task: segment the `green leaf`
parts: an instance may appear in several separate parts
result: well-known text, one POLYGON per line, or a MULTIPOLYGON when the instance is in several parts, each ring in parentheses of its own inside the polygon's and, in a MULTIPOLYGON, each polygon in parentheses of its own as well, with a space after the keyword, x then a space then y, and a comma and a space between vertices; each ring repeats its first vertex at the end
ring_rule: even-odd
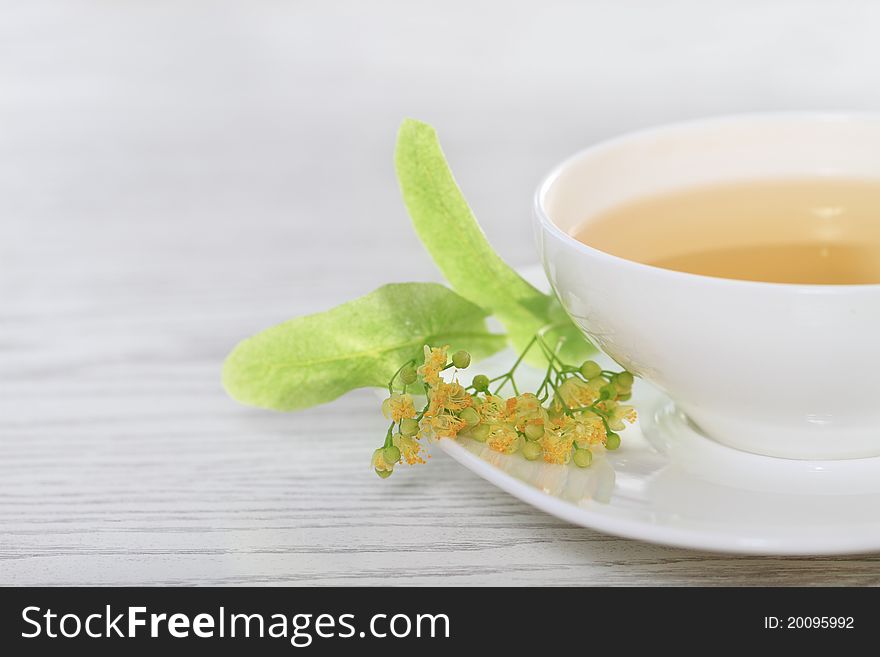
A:
POLYGON ((397 369, 410 358, 421 360, 425 343, 434 346, 450 345, 451 350, 466 349, 479 359, 488 356, 505 347, 505 336, 488 332, 485 322, 486 312, 442 285, 431 283, 387 284, 371 293, 325 312, 290 320, 266 330, 238 344, 227 358, 223 369, 223 384, 229 394, 241 403, 279 410, 296 410, 327 402, 354 388, 385 385, 397 369))
POLYGON ((442 273, 457 292, 470 301, 491 311, 504 325, 515 348, 522 349, 537 331, 551 323, 557 327, 546 336, 551 345, 557 338, 564 337, 563 352, 565 358, 575 362, 595 349, 565 314, 555 296, 542 293, 506 264, 491 247, 455 181, 441 148, 435 131, 430 125, 407 118, 399 129, 395 157, 396 170, 403 198, 417 233, 442 273))

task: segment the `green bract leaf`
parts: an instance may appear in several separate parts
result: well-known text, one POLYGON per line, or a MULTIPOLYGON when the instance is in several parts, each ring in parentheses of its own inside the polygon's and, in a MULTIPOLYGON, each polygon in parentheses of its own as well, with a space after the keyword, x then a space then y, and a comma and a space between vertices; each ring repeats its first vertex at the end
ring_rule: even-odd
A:
POLYGON ((491 247, 456 183, 442 151, 435 131, 430 125, 407 118, 400 127, 395 155, 395 164, 403 198, 419 237, 452 287, 465 298, 490 311, 504 324, 515 348, 522 349, 539 329, 552 322, 556 328, 546 336, 551 345, 559 337, 564 337, 563 353, 570 360, 576 360, 594 349, 565 314, 555 296, 544 294, 530 284, 504 262, 491 247))
POLYGON ((266 330, 238 344, 224 363, 223 382, 228 394, 242 403, 279 410, 297 410, 329 401, 354 388, 385 385, 402 363, 414 358, 420 363, 425 343, 434 346, 451 345, 451 350, 466 349, 478 358, 488 356, 504 347, 506 336, 490 333, 485 326, 486 312, 442 285, 431 283, 388 284, 367 295, 325 312, 290 320, 266 330))

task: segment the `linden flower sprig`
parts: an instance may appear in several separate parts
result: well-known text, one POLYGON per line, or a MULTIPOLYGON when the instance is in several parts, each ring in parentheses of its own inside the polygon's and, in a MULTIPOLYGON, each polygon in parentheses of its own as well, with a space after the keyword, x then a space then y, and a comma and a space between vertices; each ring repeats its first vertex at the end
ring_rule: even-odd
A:
POLYGON ((373 467, 382 478, 389 476, 398 462, 421 463, 428 457, 422 450, 423 439, 469 437, 501 453, 521 452, 526 459, 589 466, 595 449, 617 449, 625 422, 635 421, 635 411, 625 404, 634 379, 630 373, 605 371, 588 357, 595 350, 555 296, 534 286, 508 265, 490 245, 455 180, 432 126, 407 118, 399 129, 394 160, 401 193, 416 233, 448 283, 392 283, 323 312, 289 319, 240 342, 227 357, 223 369, 223 386, 240 403, 280 411, 295 411, 334 401, 352 389, 387 385, 389 395, 382 408, 390 422, 383 445, 373 453, 373 467), (509 371, 492 379, 478 373, 467 387, 458 380, 471 361, 489 357, 510 345, 520 356, 509 371), (525 391, 515 375, 524 359, 547 370, 538 388, 525 391), (458 340, 467 335, 469 352, 459 351, 449 357, 446 345, 458 340), (505 329, 497 333, 487 322, 492 317, 505 329), (404 363, 387 381, 395 364, 404 363), (423 357, 417 345, 426 345, 423 357))
POLYGON ((588 360, 577 366, 564 363, 559 356, 559 348, 551 349, 541 333, 534 336, 508 371, 492 379, 482 374, 475 375, 467 387, 458 382, 459 373, 470 366, 471 356, 467 351, 458 351, 448 358, 448 347, 424 347, 424 361, 418 368, 412 359, 400 367, 388 383, 389 396, 382 404, 383 413, 390 421, 383 446, 373 451, 372 466, 381 478, 390 477, 396 464, 405 461, 410 465, 424 462, 420 439, 467 437, 486 444, 492 450, 507 454, 519 452, 528 460, 542 458, 547 463, 566 464, 572 460, 578 467, 587 467, 592 463, 593 450, 600 446, 615 451, 620 445, 619 431, 637 419, 634 407, 620 403, 630 399, 634 379, 632 373, 603 370, 596 361, 588 360), (528 351, 536 346, 541 349, 548 363, 544 378, 534 392, 521 392, 514 375, 528 351), (414 400, 408 389, 417 387, 425 390, 426 402, 421 410, 416 409, 414 400), (451 381, 444 380, 439 374, 449 369, 454 369, 451 381), (508 398, 500 394, 506 390, 512 393, 508 398))

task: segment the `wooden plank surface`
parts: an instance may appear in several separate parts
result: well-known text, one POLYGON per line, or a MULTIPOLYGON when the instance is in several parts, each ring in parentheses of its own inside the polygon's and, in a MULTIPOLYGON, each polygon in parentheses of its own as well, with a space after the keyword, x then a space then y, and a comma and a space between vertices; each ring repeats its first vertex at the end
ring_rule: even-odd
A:
POLYGON ((3 3, 0 23, 0 584, 710 584, 879 584, 878 557, 767 559, 722 556, 648 545, 573 527, 522 504, 439 454, 427 467, 379 481, 367 465, 385 427, 371 391, 354 392, 333 404, 289 416, 246 409, 226 398, 219 384, 220 362, 236 340, 283 319, 335 305, 390 280, 431 280, 436 274, 408 226, 390 166, 394 132, 401 116, 414 115, 436 123, 464 188, 498 251, 518 266, 534 261, 528 207, 535 182, 555 161, 597 138, 661 121, 737 110, 820 105, 832 96, 850 107, 870 107, 880 95, 876 69, 842 77, 876 40, 816 45, 816 28, 825 18, 854 31, 876 25, 877 6, 851 2, 849 14, 819 3, 729 4, 727 30, 695 2, 647 3, 514 3, 503 17, 489 3, 297 2, 144 2, 3 3))

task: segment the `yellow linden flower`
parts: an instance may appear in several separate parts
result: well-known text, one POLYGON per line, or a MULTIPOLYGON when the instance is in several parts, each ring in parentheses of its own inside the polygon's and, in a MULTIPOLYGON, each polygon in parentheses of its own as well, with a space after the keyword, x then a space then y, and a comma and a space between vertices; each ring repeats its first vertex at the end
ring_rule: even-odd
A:
POLYGON ((441 381, 439 374, 441 370, 446 366, 448 358, 447 354, 448 346, 437 348, 431 348, 427 345, 424 346, 424 364, 418 368, 417 372, 423 379, 427 385, 434 386, 441 381))
POLYGON ((463 386, 456 382, 448 383, 440 380, 431 391, 429 408, 427 412, 428 415, 437 415, 447 411, 455 412, 470 406, 473 404, 473 398, 465 390, 463 386))
POLYGON ((522 439, 517 432, 513 425, 506 423, 491 425, 487 443, 488 447, 494 451, 509 454, 516 452, 521 447, 522 439))
POLYGON ((421 446, 418 440, 413 437, 407 437, 397 433, 393 438, 394 445, 400 450, 402 457, 409 465, 420 464, 424 464, 425 460, 421 455, 421 446))
POLYGON ((628 405, 615 405, 610 414, 608 421, 610 428, 614 431, 620 431, 625 429, 624 421, 634 423, 637 419, 637 413, 633 407, 628 405))
POLYGON ((506 422, 510 417, 506 401, 501 397, 494 395, 487 394, 484 399, 480 400, 477 409, 480 414, 482 421, 487 424, 497 424, 506 422))
POLYGON ((395 464, 386 462, 383 456, 384 448, 379 448, 374 451, 371 463, 372 467, 377 471, 383 471, 392 472, 395 464))
POLYGON ((598 388, 590 382, 585 382, 576 377, 571 377, 563 382, 559 387, 558 393, 565 405, 571 409, 588 406, 599 398, 598 388))
POLYGON ((525 393, 515 397, 509 398, 506 403, 509 415, 515 415, 518 419, 521 417, 525 419, 535 416, 539 413, 540 403, 535 395, 531 393, 525 393))
POLYGON ((545 462, 556 464, 567 464, 571 457, 573 438, 568 430, 573 424, 568 416, 561 416, 563 417, 552 421, 545 428, 544 434, 539 441, 543 451, 543 457, 545 462))
POLYGON ((604 442, 606 437, 606 430, 601 418, 592 413, 583 413, 575 419, 571 427, 567 430, 576 445, 580 448, 585 449, 589 446, 604 442))
POLYGON ((473 397, 457 382, 445 384, 448 392, 447 401, 447 409, 457 411, 469 407, 473 405, 473 397))
POLYGON ((548 419, 548 415, 538 399, 533 393, 525 393, 513 398, 508 399, 506 404, 509 417, 513 418, 518 429, 522 432, 526 424, 544 424, 548 419))
MULTIPOLYGON (((425 345, 423 364, 414 371, 414 361, 409 361, 400 371, 402 381, 407 384, 414 383, 419 375, 426 386, 427 407, 417 411, 412 397, 404 392, 391 394, 382 404, 383 414, 392 421, 390 444, 373 452, 372 465, 383 480, 391 474, 396 463, 422 464, 430 457, 422 448, 421 439, 468 437, 485 445, 503 462, 503 456, 520 452, 528 460, 542 459, 547 463, 564 465, 572 461, 581 468, 589 466, 596 446, 603 445, 608 451, 620 447, 618 432, 637 420, 635 408, 623 404, 618 393, 627 392, 632 379, 624 373, 612 375, 590 361, 578 368, 554 361, 545 380, 536 393, 525 392, 508 398, 489 393, 487 375, 474 376, 473 393, 459 383, 455 374, 444 379, 441 373, 448 367, 464 368, 469 357, 464 351, 456 353, 449 364, 448 346, 432 348, 425 345), (600 392, 605 385, 613 393, 607 400, 600 392), (609 377, 619 385, 609 387, 609 377)), ((494 379, 500 390, 507 385, 517 392, 512 370, 494 379)), ((564 469, 545 468, 565 478, 564 469)))
POLYGON ((466 422, 451 414, 447 413, 443 413, 432 416, 428 418, 429 425, 435 436, 442 438, 446 437, 453 438, 457 436, 458 432, 466 426, 466 422))
POLYGON ((425 412, 422 427, 423 432, 429 432, 438 437, 455 437, 467 425, 466 421, 453 414, 472 405, 473 399, 458 382, 448 383, 439 380, 435 387, 431 388, 429 406, 425 412))
POLYGON ((398 422, 403 419, 411 419, 416 417, 417 413, 411 396, 407 394, 399 394, 395 393, 383 402, 382 410, 385 417, 395 422, 398 422))

